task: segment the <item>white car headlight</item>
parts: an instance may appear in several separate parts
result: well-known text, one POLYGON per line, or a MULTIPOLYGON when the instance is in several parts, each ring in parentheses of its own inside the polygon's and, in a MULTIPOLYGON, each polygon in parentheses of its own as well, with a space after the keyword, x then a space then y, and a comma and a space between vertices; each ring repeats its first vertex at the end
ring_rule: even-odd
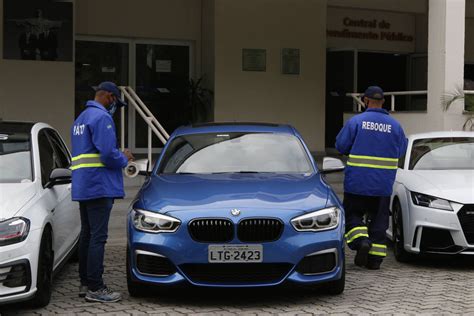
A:
POLYGON ((146 232, 155 233, 171 233, 176 232, 180 225, 181 221, 173 217, 153 212, 143 210, 139 209, 132 209, 132 218, 134 227, 138 230, 146 232))
POLYGON ((26 239, 28 235, 30 226, 30 222, 27 218, 17 217, 15 218, 11 218, 0 222, 0 246, 8 245, 20 242, 26 239))
POLYGON ((339 208, 335 207, 331 207, 309 213, 295 218, 291 220, 291 223, 296 230, 301 232, 318 231, 322 231, 331 229, 335 228, 339 225, 340 217, 340 212, 339 208))
POLYGON ((415 192, 411 192, 412 202, 416 205, 432 208, 450 211, 453 211, 452 207, 449 201, 447 200, 415 192))

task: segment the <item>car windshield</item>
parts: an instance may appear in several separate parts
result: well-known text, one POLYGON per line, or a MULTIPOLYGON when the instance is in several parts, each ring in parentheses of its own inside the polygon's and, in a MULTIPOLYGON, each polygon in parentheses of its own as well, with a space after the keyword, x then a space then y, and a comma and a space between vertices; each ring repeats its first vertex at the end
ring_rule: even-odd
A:
POLYGON ((268 133, 232 133, 196 134, 181 136, 174 139, 170 144, 162 159, 158 172, 168 174, 178 173, 195 174, 228 173, 280 173, 291 174, 296 173, 303 174, 313 172, 313 168, 301 142, 297 137, 291 135, 268 133))
POLYGON ((31 150, 30 133, 11 133, 0 130, 0 183, 11 183, 32 182, 31 150))
POLYGON ((409 167, 410 170, 474 170, 474 137, 445 137, 443 138, 432 138, 415 140, 412 148, 409 167))

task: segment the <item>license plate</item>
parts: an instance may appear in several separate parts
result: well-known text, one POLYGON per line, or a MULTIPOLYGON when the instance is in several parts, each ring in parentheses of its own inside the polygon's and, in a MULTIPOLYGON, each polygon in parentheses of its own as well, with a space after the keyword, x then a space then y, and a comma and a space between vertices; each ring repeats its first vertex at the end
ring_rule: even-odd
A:
POLYGON ((262 262, 263 260, 263 245, 209 245, 208 250, 208 261, 211 263, 239 263, 262 262))

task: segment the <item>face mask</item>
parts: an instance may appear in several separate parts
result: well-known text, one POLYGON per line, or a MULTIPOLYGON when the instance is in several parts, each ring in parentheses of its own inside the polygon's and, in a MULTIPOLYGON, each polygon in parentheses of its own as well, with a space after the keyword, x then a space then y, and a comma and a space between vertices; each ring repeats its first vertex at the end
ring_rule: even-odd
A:
POLYGON ((108 112, 111 116, 115 116, 114 115, 117 109, 117 103, 115 100, 110 106, 108 112))

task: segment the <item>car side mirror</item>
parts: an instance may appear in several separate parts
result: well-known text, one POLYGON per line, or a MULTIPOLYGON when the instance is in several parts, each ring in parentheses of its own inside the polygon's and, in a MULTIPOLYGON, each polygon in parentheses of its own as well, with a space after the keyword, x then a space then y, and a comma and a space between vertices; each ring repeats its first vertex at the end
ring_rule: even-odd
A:
POLYGON ((48 181, 45 187, 49 189, 57 185, 60 185, 67 184, 71 183, 72 172, 70 169, 62 168, 59 168, 52 170, 48 181))
POLYGON ((343 171, 345 167, 344 163, 339 159, 330 157, 325 157, 323 160, 322 168, 321 173, 324 174, 343 171))
POLYGON ((141 159, 139 160, 133 161, 128 163, 128 164, 125 168, 125 175, 128 177, 133 178, 138 175, 147 176, 148 176, 152 173, 149 171, 149 163, 148 159, 141 159))

